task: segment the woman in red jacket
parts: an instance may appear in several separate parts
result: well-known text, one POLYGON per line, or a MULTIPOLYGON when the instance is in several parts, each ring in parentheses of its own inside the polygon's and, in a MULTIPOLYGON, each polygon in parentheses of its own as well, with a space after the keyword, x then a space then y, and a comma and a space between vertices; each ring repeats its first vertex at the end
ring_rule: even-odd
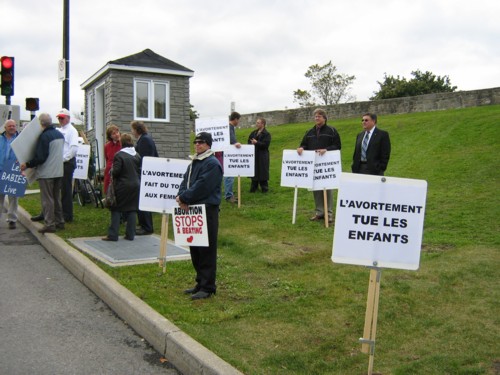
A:
POLYGON ((104 194, 105 194, 110 183, 110 170, 113 164, 114 156, 122 147, 120 139, 120 133, 119 128, 115 125, 109 125, 106 131, 106 135, 108 142, 105 144, 104 149, 105 158, 106 162, 104 174, 104 194))

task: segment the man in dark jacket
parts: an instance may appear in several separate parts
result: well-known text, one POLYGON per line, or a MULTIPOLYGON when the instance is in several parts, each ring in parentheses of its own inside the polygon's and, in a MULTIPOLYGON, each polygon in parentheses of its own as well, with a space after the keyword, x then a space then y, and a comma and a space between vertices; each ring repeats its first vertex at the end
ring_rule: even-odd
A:
MULTIPOLYGON (((145 156, 158 157, 158 153, 154 142, 152 138, 147 132, 147 128, 143 122, 139 121, 133 121, 131 124, 132 133, 137 140, 135 148, 142 160, 145 156)), ((136 231, 136 235, 148 235, 154 233, 152 213, 138 210, 137 215, 140 228, 136 231)))
POLYGON ((209 247, 191 246, 190 251, 193 266, 196 272, 196 285, 192 288, 185 290, 185 294, 191 294, 191 299, 195 300, 208 298, 216 292, 216 278, 217 244, 219 212, 221 197, 222 167, 211 150, 212 138, 210 133, 200 132, 194 140, 196 154, 191 156, 192 162, 188 168, 181 183, 176 200, 180 207, 186 211, 190 205, 204 204, 206 213, 209 247))
POLYGON ((376 175, 383 175, 387 167, 390 158, 391 148, 389 133, 377 128, 377 115, 372 113, 365 113, 362 118, 362 123, 364 130, 360 133, 357 136, 353 158, 352 171, 354 173, 376 175))
MULTIPOLYGON (((341 143, 340 136, 336 129, 327 125, 327 115, 325 111, 321 109, 316 109, 313 113, 315 124, 313 128, 306 132, 297 151, 300 156, 304 150, 314 150, 321 155, 329 151, 341 149, 341 143)), ((312 221, 320 221, 324 220, 325 213, 324 210, 324 198, 323 191, 319 190, 320 191, 313 191, 315 202, 315 215, 309 219, 312 221)), ((327 199, 328 219, 330 223, 333 221, 333 190, 327 190, 327 199)))

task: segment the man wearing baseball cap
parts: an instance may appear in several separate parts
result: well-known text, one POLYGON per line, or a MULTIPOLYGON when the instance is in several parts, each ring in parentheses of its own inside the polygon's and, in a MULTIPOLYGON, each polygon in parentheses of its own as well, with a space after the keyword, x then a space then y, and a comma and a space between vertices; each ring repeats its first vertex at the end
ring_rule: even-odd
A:
POLYGON ((72 183, 74 170, 76 169, 76 156, 78 148, 78 133, 77 131, 70 122, 70 113, 65 107, 58 112, 56 116, 59 122, 60 127, 58 129, 64 136, 63 160, 64 164, 64 172, 62 186, 62 205, 63 215, 65 222, 73 222, 73 204, 72 183))
POLYGON ((205 204, 209 247, 194 246, 190 247, 192 263, 196 273, 196 285, 192 288, 185 290, 184 293, 191 295, 192 300, 205 299, 216 293, 217 242, 219 219, 219 209, 221 197, 222 167, 211 149, 212 137, 210 133, 202 132, 196 135, 194 142, 196 154, 191 157, 192 161, 185 174, 177 195, 176 200, 181 209, 187 210, 189 206, 205 204))

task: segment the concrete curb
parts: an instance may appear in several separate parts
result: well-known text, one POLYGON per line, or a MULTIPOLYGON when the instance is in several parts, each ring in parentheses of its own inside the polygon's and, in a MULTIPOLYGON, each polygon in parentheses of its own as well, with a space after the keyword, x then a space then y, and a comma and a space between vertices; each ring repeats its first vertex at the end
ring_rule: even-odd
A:
POLYGON ((82 254, 55 234, 40 234, 37 230, 41 228, 41 224, 33 223, 28 212, 19 206, 18 213, 18 219, 39 241, 46 250, 52 255, 81 282, 91 290, 109 306, 114 312, 152 345, 159 352, 163 355, 180 371, 185 374, 197 374, 208 375, 229 374, 242 375, 242 373, 190 337, 119 283, 82 254))

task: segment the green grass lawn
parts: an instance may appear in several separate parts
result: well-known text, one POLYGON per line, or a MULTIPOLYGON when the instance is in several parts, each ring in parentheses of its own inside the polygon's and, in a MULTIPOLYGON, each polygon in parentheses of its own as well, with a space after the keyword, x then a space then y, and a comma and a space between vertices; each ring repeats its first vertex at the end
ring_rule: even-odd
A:
MULTIPOLYGON (((159 276, 158 264, 115 268, 99 265, 125 286, 187 333, 246 374, 366 374, 369 357, 361 352, 358 340, 363 334, 369 272, 365 267, 335 264, 330 261, 334 230, 308 220, 314 210, 313 193, 299 189, 296 225, 292 224, 293 189, 280 187, 282 149, 295 149, 311 123, 268 127, 272 135, 270 193, 249 194, 250 179, 242 179, 242 208, 222 202, 220 219, 218 273, 218 294, 212 299, 193 302, 181 292, 194 284, 191 262, 168 263, 166 274, 159 276)), ((392 147, 391 159, 386 175, 427 180, 428 187, 423 246, 419 271, 383 270, 382 275, 374 371, 387 374, 500 374, 500 199, 500 137, 497 131, 500 121, 500 105, 456 110, 379 117, 379 127, 390 132, 392 147)), ((109 217, 107 210, 76 206, 75 219, 60 235, 64 238, 105 235, 109 217)), ((341 134, 343 170, 349 172, 356 134, 361 130, 360 118, 329 122, 341 134)), ((39 213, 38 196, 22 198, 21 203, 31 213, 39 213)), ((251 129, 237 130, 239 142, 245 143, 251 129)), ((160 227, 160 216, 155 214, 156 232, 160 227)))

